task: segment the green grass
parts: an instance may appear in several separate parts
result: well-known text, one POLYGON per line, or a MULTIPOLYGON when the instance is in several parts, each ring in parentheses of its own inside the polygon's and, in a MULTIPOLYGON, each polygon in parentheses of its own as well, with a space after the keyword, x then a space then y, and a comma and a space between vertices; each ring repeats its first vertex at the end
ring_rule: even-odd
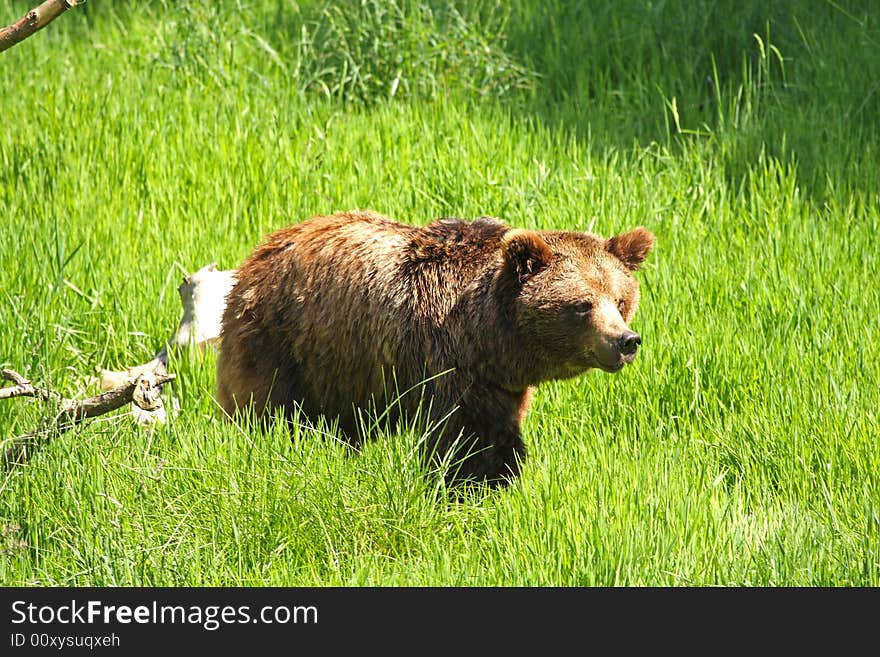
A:
MULTIPOLYGON (((53 438, 27 465, 0 477, 0 583, 31 585, 880 585, 880 354, 877 232, 880 228, 880 15, 872 2, 517 2, 513 3, 347 2, 344 11, 286 1, 143 3, 89 1, 0 57, 0 364, 72 396, 86 393, 95 366, 118 368, 148 360, 177 326, 180 276, 212 261, 234 268, 266 232, 311 215, 359 206, 419 225, 439 216, 497 215, 517 226, 618 232, 643 223, 659 240, 642 274, 642 305, 633 326, 646 340, 635 365, 614 376, 599 373, 540 387, 524 431, 531 454, 522 476, 509 489, 451 502, 418 464, 416 430, 382 437, 355 456, 328 437, 279 427, 266 434, 222 420, 214 404, 214 355, 184 352, 171 363, 180 411, 166 426, 140 430, 122 413, 53 438)), ((0 403, 0 447, 37 425, 48 409, 17 398, 0 403)), ((17 1, 0 22, 15 20, 30 4, 17 1)))

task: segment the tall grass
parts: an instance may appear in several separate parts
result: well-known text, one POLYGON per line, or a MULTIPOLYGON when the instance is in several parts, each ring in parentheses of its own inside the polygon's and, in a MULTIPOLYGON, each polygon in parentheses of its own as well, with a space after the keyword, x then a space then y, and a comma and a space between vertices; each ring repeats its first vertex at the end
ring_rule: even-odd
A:
MULTIPOLYGON (((28 464, 0 478, 0 582, 9 584, 594 585, 880 585, 880 500, 878 295, 878 117, 878 13, 871 3, 592 3, 286 2, 103 3, 93 0, 2 55, 0 151, 0 363, 71 396, 93 392, 88 379, 96 366, 117 368, 148 360, 177 326, 179 278, 210 261, 234 268, 268 231, 320 212, 366 206, 418 225, 440 216, 498 215, 517 227, 589 229, 608 235, 642 223, 658 234, 658 244, 641 274, 643 298, 634 326, 646 341, 635 365, 614 376, 597 373, 540 387, 524 430, 530 454, 521 478, 508 489, 451 502, 417 457, 418 427, 391 432, 354 453, 332 438, 332 428, 261 431, 224 421, 214 406, 214 354, 182 353, 171 364, 180 411, 164 426, 138 430, 122 412, 53 438, 28 464)), ((47 410, 35 402, 8 400, 0 404, 0 446, 37 425, 47 410)))

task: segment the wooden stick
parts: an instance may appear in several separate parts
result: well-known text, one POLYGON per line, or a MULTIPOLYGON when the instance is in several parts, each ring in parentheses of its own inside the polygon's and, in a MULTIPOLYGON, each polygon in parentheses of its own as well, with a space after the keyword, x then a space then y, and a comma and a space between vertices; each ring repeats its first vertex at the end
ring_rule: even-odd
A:
POLYGON ((82 4, 86 0, 46 0, 30 11, 23 17, 14 23, 0 30, 0 52, 4 51, 40 30, 62 13, 74 6, 82 4))
POLYGON ((54 403, 57 409, 54 415, 44 423, 43 428, 18 437, 0 458, 7 468, 27 461, 31 453, 40 446, 48 442, 53 432, 63 432, 83 421, 115 410, 133 402, 135 419, 142 424, 164 420, 166 415, 160 395, 162 385, 174 379, 176 375, 167 373, 168 351, 194 345, 204 349, 218 340, 226 297, 235 280, 235 270, 218 271, 216 263, 210 263, 193 274, 186 276, 178 289, 184 311, 177 330, 168 342, 150 362, 121 371, 102 370, 100 382, 104 393, 81 400, 64 398, 55 391, 35 386, 22 375, 11 369, 0 370, 0 380, 11 381, 14 385, 0 388, 0 400, 18 397, 31 397, 54 403))
POLYGON ((0 399, 5 399, 20 396, 24 396, 37 397, 47 401, 53 399, 59 401, 61 400, 60 396, 53 392, 35 387, 25 378, 13 370, 3 369, 0 373, 0 379, 11 381, 16 384, 12 387, 0 388, 0 399))
POLYGON ((62 432, 67 430, 87 419, 105 414, 132 402, 147 411, 155 409, 160 389, 162 385, 175 379, 176 375, 172 373, 149 372, 139 375, 133 380, 102 394, 80 400, 64 398, 56 392, 34 386, 24 377, 12 369, 3 369, 0 373, 0 378, 15 383, 10 387, 0 388, 0 399, 27 396, 58 403, 59 410, 41 431, 35 431, 16 438, 3 456, 3 465, 7 468, 26 462, 32 452, 40 445, 48 442, 52 427, 62 432))

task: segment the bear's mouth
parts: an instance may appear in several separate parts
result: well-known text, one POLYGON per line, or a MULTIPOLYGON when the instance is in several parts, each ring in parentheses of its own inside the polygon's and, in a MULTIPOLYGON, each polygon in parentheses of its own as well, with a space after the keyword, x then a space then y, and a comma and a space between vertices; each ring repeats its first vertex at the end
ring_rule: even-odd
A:
POLYGON ((594 358, 600 369, 609 373, 615 373, 620 371, 625 365, 630 364, 635 360, 636 353, 628 354, 618 353, 616 359, 611 362, 605 362, 594 354, 594 358))
POLYGON ((615 373, 619 371, 623 368, 625 364, 622 359, 617 362, 613 364, 607 364, 597 360, 600 368, 601 369, 606 372, 611 373, 615 373))

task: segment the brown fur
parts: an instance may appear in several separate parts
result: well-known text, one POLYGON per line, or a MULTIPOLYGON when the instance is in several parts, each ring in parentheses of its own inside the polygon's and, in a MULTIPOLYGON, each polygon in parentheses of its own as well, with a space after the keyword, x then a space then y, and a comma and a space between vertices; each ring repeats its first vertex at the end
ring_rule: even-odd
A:
POLYGON ((595 366, 615 372, 636 355, 614 350, 638 306, 638 284, 630 273, 640 265, 653 243, 653 236, 643 227, 608 240, 584 232, 512 230, 498 220, 484 217, 471 222, 442 218, 423 228, 401 224, 371 212, 352 212, 314 218, 271 234, 241 266, 224 314, 218 362, 218 400, 229 415, 250 404, 259 414, 281 407, 289 414, 296 404, 307 418, 338 418, 340 431, 352 442, 363 438, 357 409, 385 410, 400 393, 426 380, 423 393, 408 392, 394 408, 411 415, 423 400, 431 421, 446 421, 432 433, 427 448, 436 456, 463 457, 451 479, 487 480, 495 485, 518 473, 525 450, 520 433, 534 386, 543 381, 575 376, 595 366))

